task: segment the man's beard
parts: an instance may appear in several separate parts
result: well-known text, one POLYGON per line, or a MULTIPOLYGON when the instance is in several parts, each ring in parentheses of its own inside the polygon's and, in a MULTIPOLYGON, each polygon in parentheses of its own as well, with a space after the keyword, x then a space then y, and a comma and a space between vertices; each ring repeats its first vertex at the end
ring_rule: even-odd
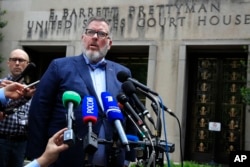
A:
POLYGON ((89 60, 89 62, 95 64, 97 63, 105 57, 108 51, 107 47, 109 46, 106 46, 104 47, 99 51, 95 51, 89 50, 84 49, 85 53, 85 54, 89 60))

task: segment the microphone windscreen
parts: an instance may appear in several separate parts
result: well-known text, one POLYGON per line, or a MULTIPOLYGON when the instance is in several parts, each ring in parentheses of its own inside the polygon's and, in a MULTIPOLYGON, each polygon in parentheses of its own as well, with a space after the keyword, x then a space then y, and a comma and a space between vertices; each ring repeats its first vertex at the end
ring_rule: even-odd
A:
POLYGON ((128 100, 127 96, 123 93, 119 93, 116 98, 117 98, 118 102, 122 104, 124 104, 130 101, 128 100))
POLYGON ((130 77, 129 74, 124 71, 121 71, 117 73, 117 78, 120 82, 124 82, 130 77))
POLYGON ((122 88, 125 94, 129 95, 133 95, 131 94, 136 93, 136 88, 132 82, 130 81, 126 81, 122 84, 122 88))
POLYGON ((73 91, 66 91, 63 93, 62 100, 63 104, 66 109, 68 107, 68 103, 71 102, 73 103, 74 107, 74 108, 78 106, 80 104, 81 100, 81 98, 79 94, 73 91))
POLYGON ((32 62, 30 62, 27 66, 22 73, 24 74, 22 75, 26 75, 31 71, 36 68, 36 65, 32 62))
POLYGON ((82 107, 82 118, 84 123, 92 122, 94 124, 97 122, 98 112, 97 104, 95 98, 92 96, 85 96, 83 100, 82 107))
POLYGON ((104 110, 106 114, 109 121, 112 122, 116 120, 121 120, 121 121, 123 120, 123 116, 121 111, 119 107, 118 108, 118 104, 117 102, 110 93, 106 92, 102 92, 101 94, 101 98, 103 103, 104 110))

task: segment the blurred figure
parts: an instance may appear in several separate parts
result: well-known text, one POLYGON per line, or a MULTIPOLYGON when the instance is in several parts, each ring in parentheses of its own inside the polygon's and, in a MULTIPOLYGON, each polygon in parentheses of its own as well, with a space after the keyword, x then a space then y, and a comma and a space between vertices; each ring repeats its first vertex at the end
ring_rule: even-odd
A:
MULTIPOLYGON (((22 167, 25 155, 26 150, 27 138, 28 111, 30 106, 31 98, 33 95, 35 90, 31 91, 27 94, 26 94, 19 99, 15 100, 9 100, 5 107, 4 111, 2 111, 0 125, 0 167, 22 167)), ((1 79, 0 86, 3 87, 11 83, 10 81, 13 80, 21 74, 28 65, 30 60, 28 54, 24 51, 20 49, 16 49, 11 52, 9 58, 7 62, 8 67, 10 72, 7 77, 1 79)), ((22 78, 19 83, 25 83, 22 78)))

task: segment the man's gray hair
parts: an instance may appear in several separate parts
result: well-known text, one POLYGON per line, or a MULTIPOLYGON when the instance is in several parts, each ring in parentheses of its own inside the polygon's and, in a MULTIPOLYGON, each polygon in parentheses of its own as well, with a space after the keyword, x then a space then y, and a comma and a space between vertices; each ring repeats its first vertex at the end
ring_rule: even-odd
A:
POLYGON ((89 25, 92 21, 101 21, 105 22, 108 26, 109 28, 109 32, 108 32, 110 39, 112 35, 112 29, 111 22, 106 19, 106 18, 99 16, 92 16, 94 17, 90 17, 87 22, 86 27, 84 30, 85 33, 85 31, 89 25))

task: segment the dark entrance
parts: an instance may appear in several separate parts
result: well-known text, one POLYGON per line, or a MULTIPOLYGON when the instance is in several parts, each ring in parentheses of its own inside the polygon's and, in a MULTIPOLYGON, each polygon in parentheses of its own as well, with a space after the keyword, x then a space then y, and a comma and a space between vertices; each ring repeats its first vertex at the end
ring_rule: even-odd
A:
POLYGON ((46 70, 48 66, 53 59, 66 56, 66 46, 23 46, 23 49, 29 54, 31 62, 35 63, 36 67, 36 72, 32 73, 32 75, 31 77, 33 81, 36 80, 40 79, 46 70))
POLYGON ((185 159, 200 162, 213 162, 223 164, 228 164, 229 152, 235 150, 242 150, 244 141, 244 117, 245 105, 242 101, 242 98, 240 92, 240 88, 246 85, 246 77, 247 71, 246 69, 248 48, 244 46, 193 46, 187 48, 189 85, 188 87, 187 116, 187 125, 185 149, 185 159), (221 125, 220 131, 214 131, 218 126, 221 125), (209 124, 211 125, 212 129, 209 130, 209 124), (213 129, 213 125, 217 127, 213 129))

